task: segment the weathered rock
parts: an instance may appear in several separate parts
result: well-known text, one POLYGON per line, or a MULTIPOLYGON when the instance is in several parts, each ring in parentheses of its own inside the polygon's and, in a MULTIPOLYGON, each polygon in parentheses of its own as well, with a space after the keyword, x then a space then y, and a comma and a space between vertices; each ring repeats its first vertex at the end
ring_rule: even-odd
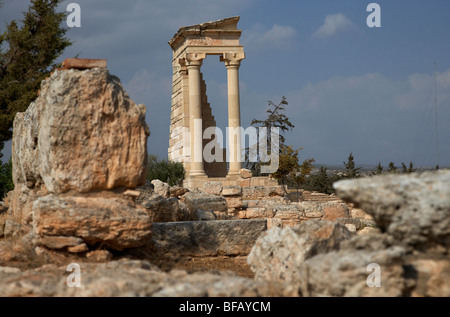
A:
POLYGON ((86 254, 86 259, 87 259, 92 262, 105 262, 110 261, 113 257, 112 253, 106 250, 93 250, 95 251, 91 251, 86 254))
POLYGON ((222 183, 212 181, 214 182, 207 182, 203 184, 202 188, 202 192, 213 195, 221 195, 221 194, 223 187, 222 183))
POLYGON ((62 63, 62 67, 66 69, 83 69, 102 68, 106 68, 108 62, 104 59, 93 59, 71 58, 66 58, 62 63))
MULTIPOLYGON (((351 297, 376 297, 383 296, 390 297, 407 296, 415 281, 404 278, 404 272, 403 265, 405 250, 400 247, 396 246, 385 250, 374 251, 358 250, 347 250, 335 251, 324 254, 320 254, 306 260, 300 267, 298 272, 299 276, 298 279, 301 296, 308 297, 326 296, 351 297), (379 265, 381 273, 380 287, 369 287, 367 283, 370 274, 373 273, 373 269, 367 266, 372 263, 379 265)), ((371 277, 371 282, 374 282, 371 277)))
POLYGON ((53 265, 48 265, 38 269, 22 271, 12 268, 0 268, 0 296, 52 296, 75 297, 145 297, 151 296, 166 297, 192 297, 196 296, 211 297, 246 297, 295 296, 296 292, 291 288, 285 288, 265 282, 255 281, 251 279, 240 277, 230 273, 201 273, 189 274, 185 271, 177 270, 169 272, 163 272, 153 265, 145 261, 123 259, 106 263, 80 263, 80 269, 82 273, 81 287, 68 287, 66 279, 70 273, 66 271, 66 267, 57 267, 53 265))
POLYGON ((365 227, 362 229, 357 231, 358 234, 363 234, 374 233, 378 233, 382 232, 377 228, 373 227, 365 227))
POLYGON ((388 248, 394 245, 394 239, 390 236, 386 234, 376 233, 369 233, 371 234, 360 235, 362 236, 357 235, 348 240, 342 241, 340 245, 340 250, 359 250, 374 251, 383 250, 388 248))
POLYGON ((339 248, 339 244, 343 241, 350 238, 352 235, 343 225, 327 221, 308 221, 294 228, 288 227, 281 229, 276 227, 272 228, 262 235, 256 242, 248 256, 248 262, 257 280, 266 280, 283 283, 287 282, 295 286, 300 284, 299 270, 305 260, 321 253, 325 253, 339 248))
POLYGON ((89 250, 88 246, 84 243, 74 246, 70 247, 68 247, 67 250, 69 253, 81 253, 85 252, 89 250))
POLYGON ((171 188, 170 186, 170 197, 178 197, 182 196, 186 193, 189 192, 189 189, 181 187, 176 186, 172 186, 171 188))
POLYGON ((275 215, 274 217, 282 220, 283 224, 283 225, 294 226, 298 225, 301 221, 304 214, 303 210, 301 206, 296 204, 290 204, 286 205, 278 204, 272 207, 273 212, 274 211, 275 215))
POLYGON ((242 200, 241 197, 237 196, 227 196, 225 197, 228 208, 236 208, 238 209, 246 207, 242 200))
POLYGON ((442 297, 450 297, 450 261, 447 259, 414 259, 411 263, 410 270, 411 268, 417 278, 416 286, 411 295, 412 296, 442 297))
POLYGON ((7 237, 12 237, 16 235, 17 236, 22 234, 24 229, 22 225, 11 219, 7 219, 5 222, 4 229, 4 235, 7 237))
POLYGON ((334 184, 337 194, 345 200, 352 202, 374 217, 375 222, 380 229, 392 235, 398 242, 421 250, 434 249, 450 250, 450 171, 437 171, 398 176, 385 175, 373 177, 366 179, 347 180, 338 182, 334 184))
POLYGON ((323 209, 324 214, 323 219, 326 220, 335 220, 338 218, 348 218, 350 217, 349 210, 348 206, 345 204, 337 204, 331 205, 327 204, 323 209))
POLYGON ((28 108, 25 112, 17 113, 14 122, 12 145, 13 177, 15 185, 24 184, 30 189, 43 183, 50 192, 59 193, 74 190, 81 192, 88 192, 95 189, 112 189, 120 186, 135 187, 144 182, 146 172, 147 156, 146 142, 149 132, 145 120, 145 106, 135 104, 124 91, 118 78, 109 74, 107 69, 96 68, 82 71, 76 70, 57 70, 47 79, 42 82, 40 95, 28 108))
POLYGON ((168 184, 157 179, 153 180, 152 179, 151 183, 154 187, 154 192, 164 198, 169 198, 170 196, 170 187, 168 184))
POLYGON ((0 265, 4 265, 12 260, 17 256, 15 252, 11 247, 10 245, 3 241, 0 241, 0 265))
POLYGON ((275 213, 272 208, 252 207, 254 208, 247 208, 238 212, 238 217, 242 219, 257 219, 272 218, 275 214, 275 213))
POLYGON ((50 236, 57 236, 80 237, 88 244, 94 244, 99 242, 113 249, 120 250, 143 245, 148 241, 151 235, 151 221, 145 210, 141 208, 136 208, 132 202, 118 198, 86 197, 67 196, 63 197, 52 194, 47 196, 39 198, 34 204, 33 209, 33 227, 35 234, 41 237, 50 236))
POLYGON ((186 205, 190 212, 194 214, 196 210, 200 209, 204 210, 208 210, 220 212, 226 212, 228 208, 227 203, 224 197, 198 192, 189 192, 184 195, 186 205))
POLYGON ((0 214, 1 214, 5 213, 8 209, 8 208, 3 201, 0 201, 0 214))
POLYGON ((239 172, 239 176, 244 179, 247 179, 252 177, 252 173, 251 170, 247 169, 240 169, 239 172))
POLYGON ((84 243, 82 239, 77 237, 63 236, 43 236, 45 237, 40 237, 38 240, 38 245, 42 245, 48 248, 53 249, 62 249, 66 247, 73 247, 78 246, 84 243))
POLYGON ((351 232, 356 232, 357 230, 357 228, 355 224, 345 224, 345 227, 351 232))
POLYGON ((285 193, 281 187, 282 186, 252 186, 248 187, 243 187, 242 190, 242 197, 248 199, 259 199, 267 197, 281 197, 285 196, 285 193))
POLYGON ((190 220, 190 216, 188 210, 175 198, 164 198, 156 193, 155 193, 145 199, 141 204, 147 211, 150 217, 152 222, 170 222, 183 221, 190 220))
POLYGON ((351 208, 350 213, 351 217, 354 218, 369 220, 373 220, 373 217, 365 212, 365 211, 359 208, 351 208))
POLYGON ((207 210, 197 209, 194 216, 194 220, 199 221, 204 221, 215 220, 217 219, 216 215, 213 211, 207 210))
POLYGON ((227 186, 223 188, 222 191, 221 195, 224 196, 240 196, 242 192, 242 188, 239 186, 227 186))
POLYGON ((8 201, 10 209, 10 214, 8 214, 8 218, 13 219, 23 225, 31 225, 32 221, 32 210, 33 202, 40 197, 45 196, 49 194, 45 186, 36 187, 30 190, 26 185, 22 184, 15 184, 14 190, 8 193, 8 201))
POLYGON ((214 221, 195 221, 164 223, 154 223, 152 229, 152 240, 150 244, 157 253, 168 254, 179 256, 214 256, 225 255, 230 256, 247 255, 257 239, 267 228, 266 220, 216 220, 214 221))

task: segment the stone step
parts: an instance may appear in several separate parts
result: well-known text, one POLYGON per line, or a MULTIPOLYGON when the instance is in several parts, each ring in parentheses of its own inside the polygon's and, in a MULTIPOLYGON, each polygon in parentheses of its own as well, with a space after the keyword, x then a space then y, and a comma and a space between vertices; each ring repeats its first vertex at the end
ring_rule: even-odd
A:
POLYGON ((248 255, 251 249, 262 232, 267 231, 267 220, 253 219, 251 220, 222 220, 200 221, 170 222, 172 223, 153 223, 152 230, 152 238, 150 242, 150 246, 154 251, 165 255, 198 257, 215 256, 244 256, 248 255))

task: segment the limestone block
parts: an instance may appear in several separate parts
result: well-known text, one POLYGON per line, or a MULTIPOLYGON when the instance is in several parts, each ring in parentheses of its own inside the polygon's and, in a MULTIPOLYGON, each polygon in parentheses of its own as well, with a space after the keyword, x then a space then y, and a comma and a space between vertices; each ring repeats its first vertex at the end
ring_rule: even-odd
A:
POLYGON ((39 198, 33 205, 33 229, 35 234, 42 238, 49 236, 79 237, 85 242, 92 245, 99 242, 113 249, 119 250, 144 245, 149 239, 151 235, 151 221, 145 210, 134 206, 132 202, 124 199, 116 198, 87 197, 77 196, 59 196, 52 194, 39 198))
POLYGON ((84 70, 57 70, 47 79, 42 81, 40 95, 28 108, 25 112, 17 113, 14 122, 12 145, 13 177, 15 185, 24 184, 30 189, 43 183, 50 192, 61 193, 71 190, 86 192, 97 189, 111 189, 121 186, 132 188, 143 183, 145 178, 147 161, 146 141, 149 133, 145 120, 145 106, 135 104, 127 95, 117 77, 110 75, 107 69, 101 68, 84 70))
POLYGON ((352 180, 339 181, 334 184, 337 194, 346 201, 355 203, 357 207, 372 215, 377 225, 383 232, 387 232, 397 239, 398 243, 408 245, 420 250, 434 249, 449 250, 450 244, 450 171, 443 170, 431 172, 415 173, 407 175, 384 175, 352 180))

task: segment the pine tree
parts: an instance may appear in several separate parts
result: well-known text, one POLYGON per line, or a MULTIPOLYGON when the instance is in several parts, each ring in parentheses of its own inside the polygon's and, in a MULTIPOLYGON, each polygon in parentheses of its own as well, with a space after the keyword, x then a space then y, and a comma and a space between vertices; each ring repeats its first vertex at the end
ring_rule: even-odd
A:
POLYGON ((409 166, 408 168, 404 162, 401 163, 402 167, 402 173, 407 174, 408 174, 412 173, 416 171, 417 170, 413 168, 413 163, 411 162, 410 161, 409 166))
POLYGON ((19 26, 16 21, 12 21, 6 26, 6 30, 0 36, 0 152, 3 148, 4 142, 12 138, 12 127, 15 114, 26 110, 28 106, 37 96, 41 81, 57 66, 54 62, 71 43, 65 36, 67 29, 61 26, 66 14, 56 12, 57 7, 61 0, 32 0, 29 8, 19 26))
MULTIPOLYGON (((285 96, 283 96, 279 104, 276 104, 271 101, 268 101, 267 117, 265 120, 261 120, 253 119, 251 123, 252 126, 258 129, 263 127, 267 128, 267 141, 268 153, 271 153, 272 145, 273 140, 271 140, 271 128, 279 128, 280 131, 279 136, 279 154, 281 154, 286 146, 285 141, 284 133, 289 130, 292 130, 295 126, 291 123, 289 119, 284 113, 285 109, 285 105, 288 105, 288 103, 285 96)), ((249 146, 246 150, 246 156, 247 160, 246 162, 247 168, 252 169, 253 175, 258 176, 260 175, 260 167, 261 163, 258 158, 258 162, 249 162, 248 160, 250 148, 249 146)))
POLYGON ((359 172, 361 168, 359 166, 357 169, 354 160, 354 158, 352 153, 350 153, 348 157, 348 161, 347 162, 343 162, 345 167, 346 171, 345 173, 347 178, 355 178, 359 177, 359 172))
POLYGON ((388 166, 388 169, 389 173, 398 173, 398 170, 394 163, 395 162, 390 162, 388 166))

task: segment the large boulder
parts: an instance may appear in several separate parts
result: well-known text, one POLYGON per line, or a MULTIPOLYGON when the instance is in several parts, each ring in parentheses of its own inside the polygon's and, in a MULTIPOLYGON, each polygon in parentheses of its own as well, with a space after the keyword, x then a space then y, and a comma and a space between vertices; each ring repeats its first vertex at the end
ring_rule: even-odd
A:
POLYGON ((99 243, 116 250, 141 246, 147 243, 151 236, 151 221, 145 209, 136 206, 133 202, 119 198, 88 197, 82 196, 61 196, 50 194, 35 201, 33 205, 33 231, 37 237, 38 243, 51 248, 60 248, 74 246, 84 242, 89 245, 99 243), (74 237, 74 239, 66 237, 74 237))
POLYGON ((375 222, 381 230, 393 236, 399 243, 424 251, 431 249, 443 252, 448 252, 450 245, 450 171, 437 171, 398 176, 390 175, 378 176, 365 179, 346 180, 335 183, 334 187, 341 198, 354 204, 373 216, 375 222))
POLYGON ((340 250, 318 255, 306 260, 299 269, 299 277, 300 295, 306 297, 321 297, 325 296, 350 297, 378 297, 382 296, 391 297, 396 297, 408 295, 411 288, 415 282, 406 278, 403 266, 405 253, 405 249, 395 246, 384 250, 340 250), (380 273, 379 285, 371 284, 376 282, 376 276, 369 276, 373 273, 377 274, 378 268, 380 273))
POLYGON ((349 239, 352 235, 344 225, 328 221, 311 220, 294 227, 287 227, 282 229, 277 227, 273 227, 266 232, 257 240, 248 257, 248 263, 255 274, 255 278, 259 280, 269 280, 275 282, 287 283, 298 286, 301 283, 299 274, 301 266, 305 260, 319 254, 338 249, 341 242, 349 239))
POLYGON ((135 187, 144 182, 147 159, 146 141, 149 133, 145 120, 145 106, 135 104, 127 95, 117 77, 110 75, 107 69, 94 68, 86 70, 57 70, 47 79, 42 82, 39 96, 28 108, 25 112, 17 113, 14 121, 12 145, 13 177, 15 185, 24 184, 29 188, 44 184, 51 193, 62 193, 71 190, 86 192, 97 189, 112 189, 120 186, 135 187))

